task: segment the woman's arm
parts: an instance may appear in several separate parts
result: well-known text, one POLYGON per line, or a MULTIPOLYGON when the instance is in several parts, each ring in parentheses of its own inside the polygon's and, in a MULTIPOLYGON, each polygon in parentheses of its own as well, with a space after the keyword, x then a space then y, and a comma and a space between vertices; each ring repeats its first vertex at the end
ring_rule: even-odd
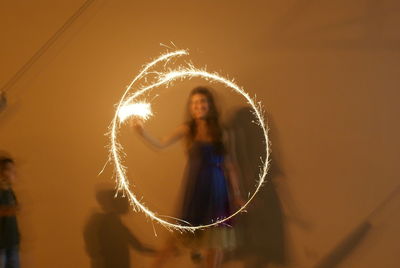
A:
POLYGON ((234 138, 233 134, 228 136, 228 132, 224 131, 223 136, 223 141, 226 149, 228 153, 226 155, 224 161, 224 167, 226 171, 234 201, 236 206, 241 207, 245 202, 242 197, 240 189, 239 176, 239 171, 236 162, 234 143, 234 138))
POLYGON ((225 158, 225 167, 227 174, 227 175, 233 196, 236 201, 237 198, 241 199, 241 193, 239 184, 239 180, 238 171, 236 166, 229 155, 228 154, 225 158))
POLYGON ((188 127, 186 125, 182 125, 180 126, 176 129, 168 136, 166 136, 162 138, 156 138, 151 135, 144 127, 142 123, 143 122, 134 122, 134 127, 140 136, 149 144, 153 147, 157 149, 163 149, 171 145, 176 142, 182 138, 186 135, 188 131, 188 127))

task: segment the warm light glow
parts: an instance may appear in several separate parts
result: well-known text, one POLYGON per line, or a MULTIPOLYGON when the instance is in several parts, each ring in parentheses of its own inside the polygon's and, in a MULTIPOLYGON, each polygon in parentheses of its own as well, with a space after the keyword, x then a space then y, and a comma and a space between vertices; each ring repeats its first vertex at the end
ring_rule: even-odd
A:
POLYGON ((131 116, 135 116, 139 117, 143 120, 147 120, 152 114, 151 107, 150 103, 140 102, 141 103, 136 103, 125 105, 120 108, 118 112, 118 116, 120 120, 120 122, 122 122, 126 119, 131 116))
POLYGON ((143 70, 134 78, 125 91, 117 106, 115 115, 111 123, 109 135, 110 137, 110 156, 109 160, 114 163, 116 177, 117 189, 127 196, 134 210, 144 212, 151 220, 159 223, 170 230, 187 231, 194 231, 198 229, 202 229, 220 224, 244 211, 260 189, 264 182, 267 174, 270 150, 267 127, 264 121, 261 102, 257 102, 252 98, 240 87, 231 80, 225 78, 215 73, 210 73, 203 69, 196 69, 193 65, 181 66, 174 70, 169 69, 165 72, 153 71, 148 70, 161 62, 165 62, 164 67, 172 58, 189 54, 186 50, 180 50, 164 54, 148 64, 144 66, 143 70), (145 206, 130 189, 129 182, 126 175, 126 167, 122 165, 123 146, 119 144, 117 139, 120 126, 118 123, 118 117, 122 121, 120 114, 124 108, 134 103, 145 93, 160 86, 164 85, 168 86, 172 82, 182 78, 200 77, 212 82, 218 82, 231 89, 235 92, 243 96, 247 102, 252 108, 256 118, 256 122, 262 130, 265 138, 264 144, 265 152, 265 161, 262 165, 254 193, 252 194, 244 205, 230 216, 223 219, 215 219, 214 223, 198 226, 186 226, 178 223, 183 221, 172 217, 162 216, 152 211, 145 206), (144 79, 148 75, 156 75, 155 81, 151 83, 144 79), (133 87, 138 81, 141 81, 140 86, 133 87), (166 219, 175 219, 175 224, 166 219))

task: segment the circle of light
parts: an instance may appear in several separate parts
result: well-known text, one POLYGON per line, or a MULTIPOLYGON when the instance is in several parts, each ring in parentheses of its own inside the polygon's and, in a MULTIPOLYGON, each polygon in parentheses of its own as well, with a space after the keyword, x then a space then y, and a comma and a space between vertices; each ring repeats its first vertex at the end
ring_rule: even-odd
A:
POLYGON ((181 68, 163 73, 159 73, 158 81, 148 86, 141 88, 128 97, 128 94, 135 83, 148 74, 147 71, 158 63, 163 61, 167 62, 174 57, 188 55, 187 50, 179 50, 168 53, 162 55, 145 66, 142 70, 132 81, 127 88, 117 105, 115 114, 111 123, 109 136, 110 138, 110 160, 113 161, 115 169, 117 186, 117 192, 121 191, 123 195, 127 195, 134 211, 142 212, 153 221, 160 223, 163 226, 170 230, 187 231, 193 231, 221 224, 237 215, 245 210, 245 209, 253 199, 260 189, 265 181, 269 165, 270 145, 268 137, 268 130, 264 121, 262 106, 260 102, 256 102, 241 88, 232 81, 222 77, 215 73, 211 73, 195 68, 191 65, 186 68, 181 68), (256 189, 243 206, 228 217, 222 219, 218 219, 214 222, 206 225, 191 226, 176 224, 163 219, 160 217, 169 217, 158 215, 149 209, 142 203, 138 199, 130 189, 126 174, 126 167, 123 166, 120 154, 123 148, 118 142, 117 137, 121 122, 118 119, 118 111, 125 105, 127 105, 147 91, 170 82, 179 78, 184 79, 182 78, 201 77, 208 80, 219 82, 232 89, 243 96, 252 108, 253 112, 257 119, 257 123, 261 128, 263 132, 265 140, 265 159, 259 173, 259 178, 256 189))

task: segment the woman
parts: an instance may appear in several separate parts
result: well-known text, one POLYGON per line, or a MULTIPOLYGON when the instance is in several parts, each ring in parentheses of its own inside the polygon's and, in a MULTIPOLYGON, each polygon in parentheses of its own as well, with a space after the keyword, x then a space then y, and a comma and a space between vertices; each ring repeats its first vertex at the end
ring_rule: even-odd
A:
MULTIPOLYGON (((135 126, 140 135, 151 145, 159 149, 165 148, 183 138, 186 139, 188 160, 186 172, 186 185, 180 215, 181 219, 193 226, 206 225, 231 215, 235 206, 241 206, 243 202, 240 194, 236 170, 231 157, 227 151, 225 135, 219 121, 219 117, 213 97, 209 89, 205 87, 197 87, 190 92, 188 103, 189 121, 177 128, 170 136, 159 140, 150 135, 139 121, 135 121, 135 126)), ((229 221, 224 224, 201 231, 197 231, 194 235, 189 234, 184 237, 185 244, 195 250, 205 250, 207 267, 220 267, 222 262, 223 250, 232 246, 232 234, 232 230, 227 226, 232 223, 229 221)), ((165 250, 156 263, 155 267, 160 267, 172 250, 165 250)))

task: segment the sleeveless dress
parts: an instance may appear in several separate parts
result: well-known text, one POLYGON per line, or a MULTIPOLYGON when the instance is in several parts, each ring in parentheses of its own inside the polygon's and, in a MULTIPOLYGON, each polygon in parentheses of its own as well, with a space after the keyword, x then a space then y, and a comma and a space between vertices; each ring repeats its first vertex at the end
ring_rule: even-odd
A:
MULTIPOLYGON (((229 185, 223 168, 224 160, 224 156, 218 153, 216 147, 213 143, 198 141, 194 141, 188 152, 188 161, 185 173, 185 183, 180 218, 188 225, 196 226, 209 224, 221 219, 225 218, 232 214, 229 195, 229 185)), ((229 220, 217 226, 208 228, 200 231, 196 231, 191 238, 196 241, 195 246, 200 247, 209 247, 232 248, 234 243, 233 229, 230 227, 233 221, 229 220)))

